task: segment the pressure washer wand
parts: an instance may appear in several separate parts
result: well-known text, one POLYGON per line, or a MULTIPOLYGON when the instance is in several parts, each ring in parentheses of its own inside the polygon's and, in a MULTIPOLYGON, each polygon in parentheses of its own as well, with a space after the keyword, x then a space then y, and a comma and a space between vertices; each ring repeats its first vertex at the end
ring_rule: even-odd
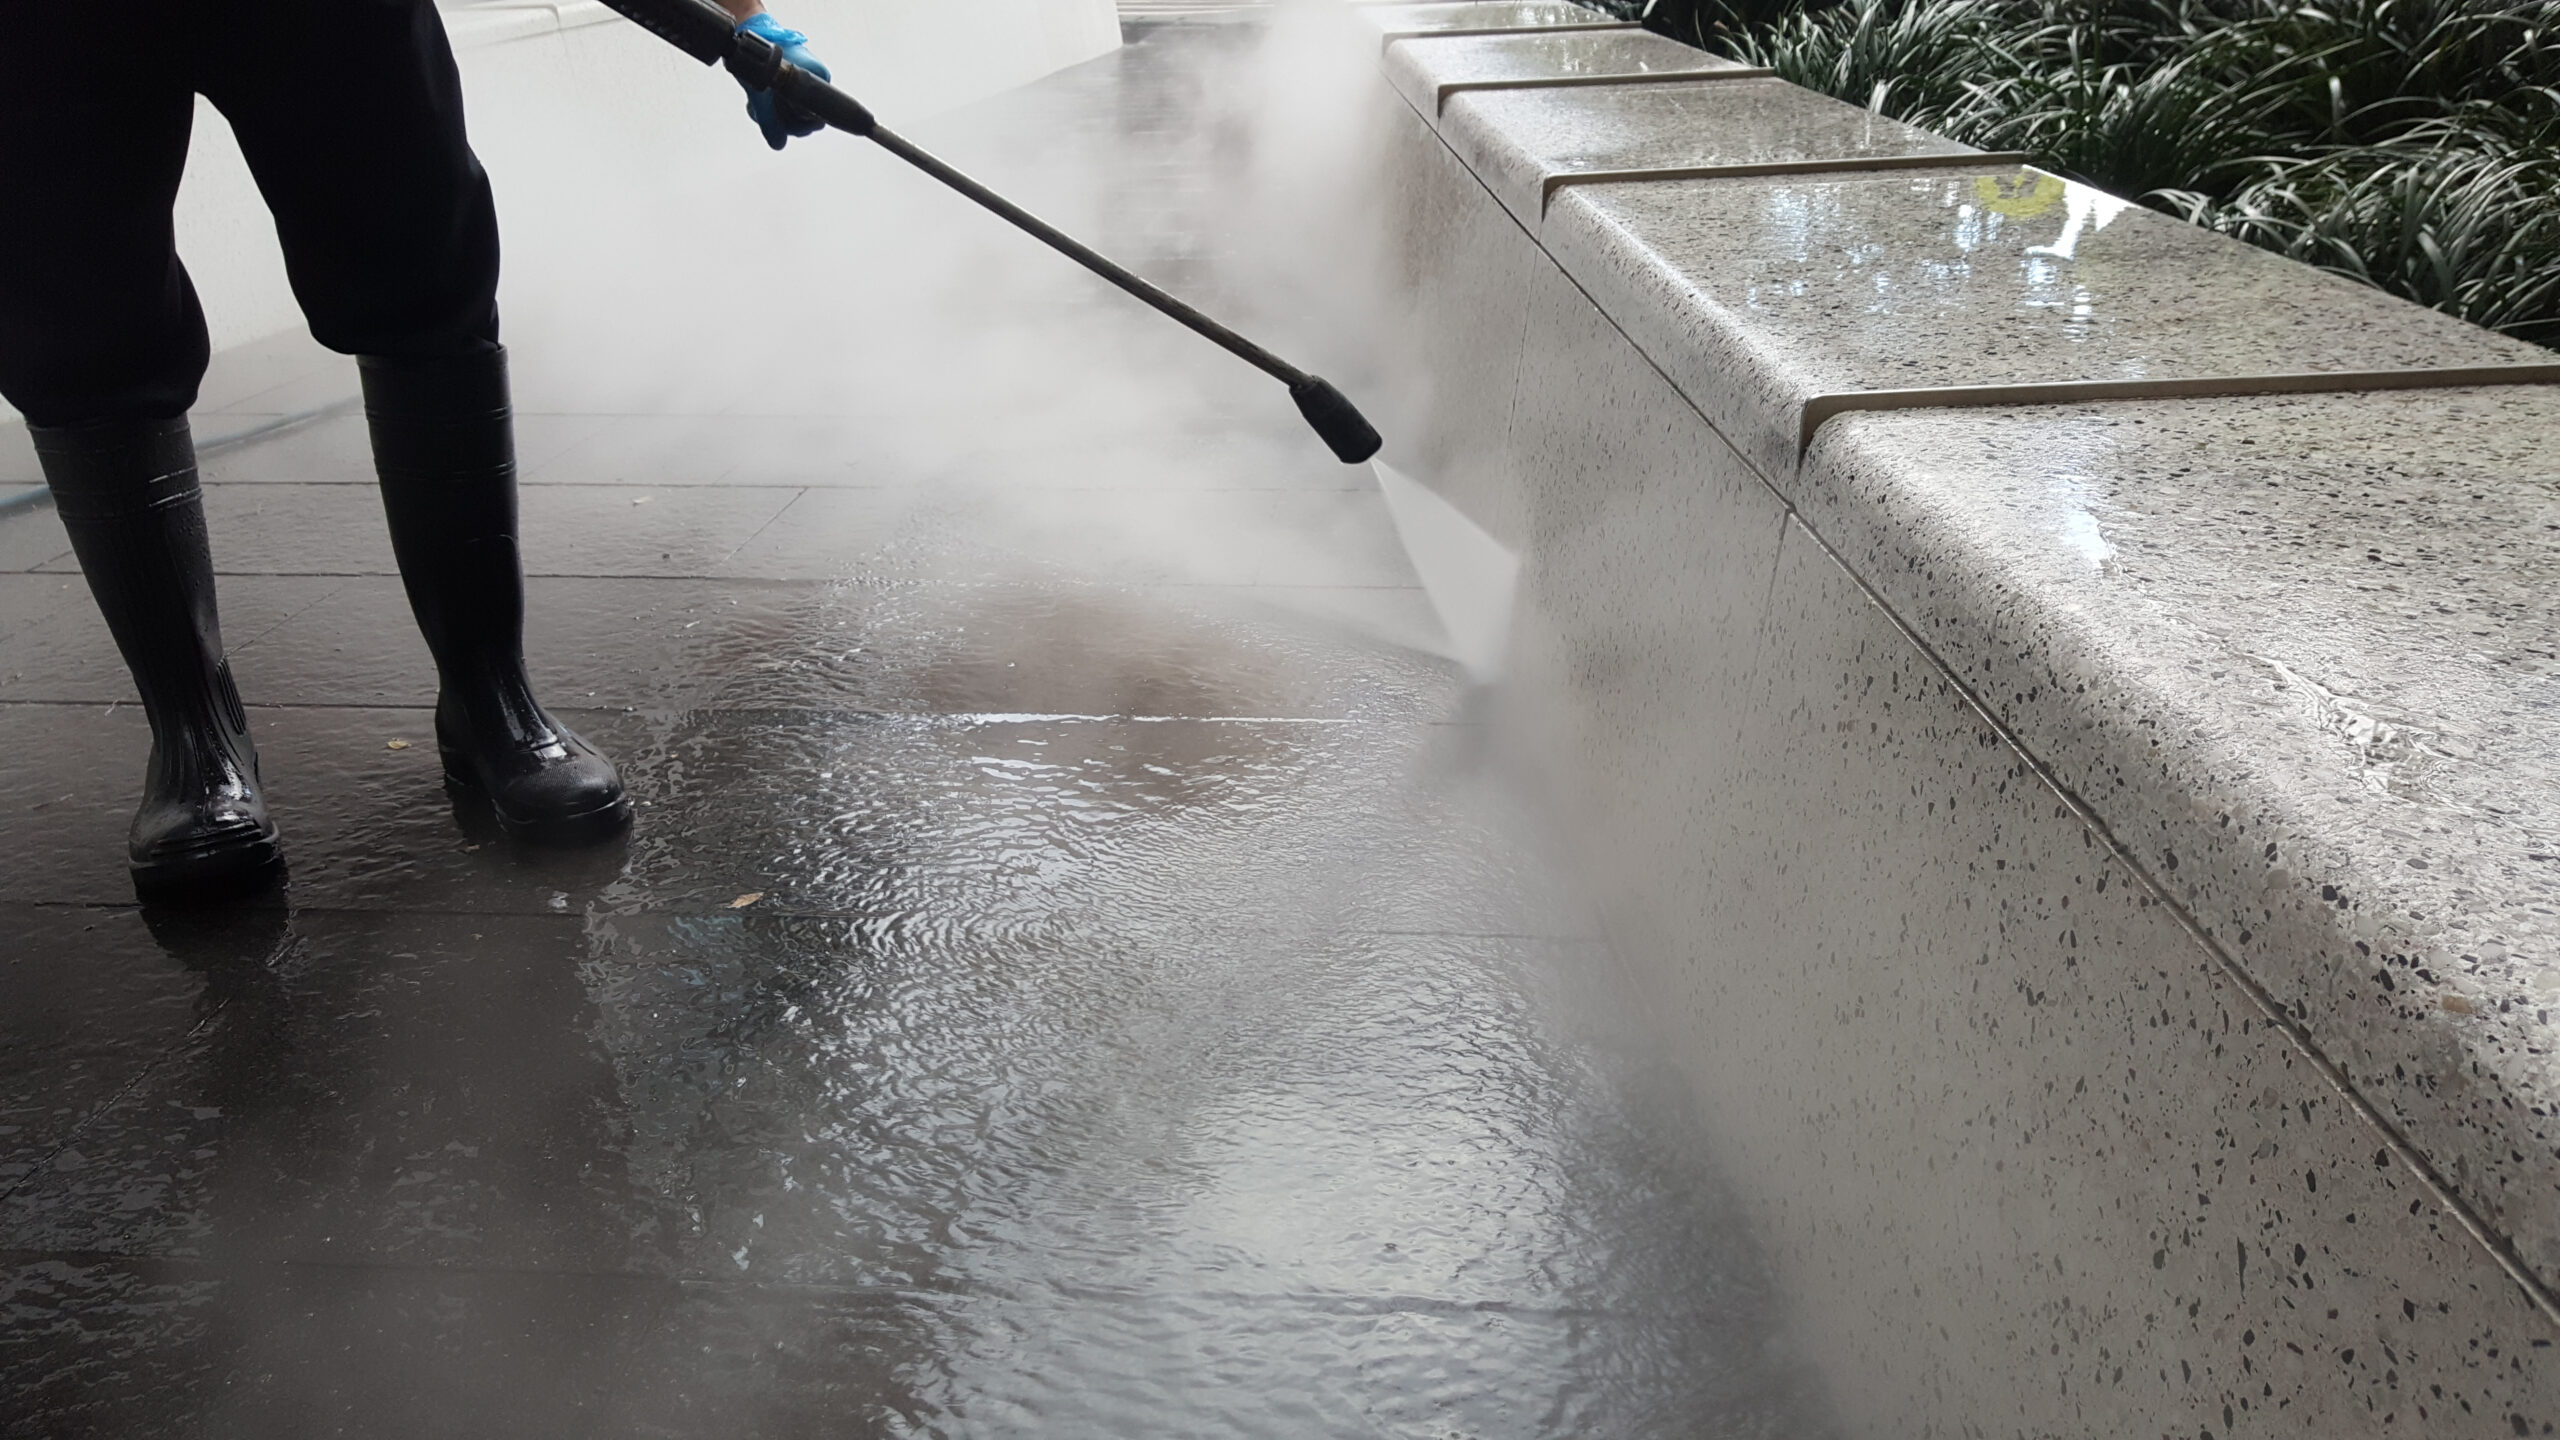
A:
POLYGON ((780 48, 760 35, 737 30, 731 16, 706 0, 605 0, 609 6, 704 64, 721 64, 753 89, 770 89, 784 102, 845 133, 868 139, 1037 238, 1133 296, 1285 384, 1305 419, 1343 463, 1357 463, 1375 456, 1383 443, 1374 428, 1333 384, 1295 366, 1054 227, 944 161, 880 125, 865 105, 782 58, 780 48))

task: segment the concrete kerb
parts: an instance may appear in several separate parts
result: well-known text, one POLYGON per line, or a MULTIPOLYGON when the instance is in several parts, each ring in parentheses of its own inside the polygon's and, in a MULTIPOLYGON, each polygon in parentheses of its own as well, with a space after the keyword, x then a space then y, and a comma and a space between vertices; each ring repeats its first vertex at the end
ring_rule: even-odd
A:
MULTIPOLYGON (((1561 234, 1505 196, 1509 174, 1487 174, 1475 155, 1507 145, 1514 164, 1550 135, 1439 103, 1439 85, 1465 81, 1459 43, 1422 37, 1388 50, 1388 73, 1430 161, 1410 211, 1462 237, 1464 253, 1540 256, 1508 362, 1481 354, 1487 313, 1519 313, 1521 260, 1495 277, 1423 273, 1415 346, 1457 370, 1497 378, 1508 366, 1514 397, 1452 404, 1415 447, 1436 454, 1491 454, 1468 472, 1420 467, 1494 532, 1526 548, 1517 696, 1610 903, 1610 926, 1734 1149, 1810 1327, 1812 1348, 1835 1358, 1844 1412, 1876 1432, 2228 1431, 2280 1406, 2288 1425, 2377 1428, 2385 1420, 2514 1436, 2560 1413, 2542 1230, 2560 1217, 2531 1056, 2551 1047, 2522 1019, 2497 1031, 2549 955, 2529 912, 2548 890, 2472 860, 2464 881, 2505 897, 2465 902, 2460 888, 2375 911, 2371 837, 2303 803, 2334 770, 2318 727, 2247 729, 2231 709, 2172 705, 2174 665, 2144 673, 2126 647, 2174 648, 2128 619, 2077 649, 2056 652, 2056 630, 2006 620, 2085 605, 2057 574, 2021 574, 2018 555, 1975 530, 1940 533, 1914 500, 1961 506, 1962 466, 1929 468, 1875 425, 1924 425, 1934 446, 2071 429, 2073 465, 2012 460, 2016 493, 2080 492, 2089 433, 2168 413, 2214 420, 2234 447, 2266 441, 2274 468, 2234 484, 2279 484, 2302 469, 2424 464, 2428 443, 2369 442, 2338 460, 2290 418, 2512 395, 2504 450, 2481 460, 2481 429, 2441 419, 2436 446, 2486 493, 2484 465, 2560 503, 2560 423, 2527 404, 2560 376, 2539 353, 2262 257, 2136 219, 2131 260, 2089 240, 2125 217, 2120 204, 2034 172, 1901 179, 1872 173, 1880 156, 1808 156, 1757 173, 1609 178, 1650 205, 1579 206, 1561 234), (1788 841, 1839 826, 1843 800, 1805 797, 1809 774, 1842 774, 1840 756, 1771 771, 1773 755, 1803 744, 1805 719, 1776 706, 1794 652, 1854 621, 1845 599, 1887 624, 1858 665, 1905 677, 1907 707, 1938 686, 1972 718, 1983 756, 2005 756, 2013 778, 1982 786, 1975 801, 2105 856, 2103 866, 2172 928, 2125 913, 2106 925, 2116 969, 2080 963, 2099 942, 2089 891, 2050 936, 2016 930, 1979 939, 1980 955, 1942 972, 1969 906, 2018 912, 2036 902, 2004 889, 2035 853, 1960 879, 1861 868, 1857 855, 1957 822, 1914 804, 1952 756, 1905 750, 1863 775, 1852 807, 1890 789, 1911 801, 1869 812, 1825 854, 1788 841), (1995 307, 2000 276, 2076 267, 2102 281, 2069 346, 2039 346, 2024 324, 1982 328, 1990 353, 1931 356, 1925 333, 1882 314, 1882 340, 1827 325, 1843 270, 1749 265, 1757 224, 1822 203, 1881 215, 1888 250, 1897 211, 1971 209, 1969 255, 1994 280, 1902 308, 1995 307), (2126 1153, 2157 1154, 2181 1135, 2264 1132, 2238 1177, 2226 1158, 2198 1158, 2189 1177, 2223 1206, 2144 1191, 2126 1153), (2438 974, 2450 999, 2390 1018, 2315 973, 2438 974), (2173 299, 2283 296, 2273 321, 2240 304, 2260 333, 2178 333, 2173 299), (2066 1118, 2025 1116, 2055 1079, 2097 1079, 2086 1056, 2123 1058, 2110 1100, 2066 1118), (2067 223, 2061 239, 2025 249, 2015 270, 1984 254, 1984 233, 2039 203, 2067 223), (2196 975, 2197 1054, 2126 997, 2196 975), (1792 973, 1792 985, 1849 987, 1828 1013, 1735 969, 1741 952, 1792 973), (2225 830, 2248 830, 2292 879, 2245 877, 2225 830), (1805 323, 1724 297, 1829 291, 1805 323), (1822 952, 1833 914, 1894 908, 1895 920, 1822 952), (2221 1268, 2181 1259, 2237 1208, 2259 1229, 2224 1236, 2221 1268), (1765 536, 1767 514, 1803 551, 1729 552, 1721 536, 1765 536), (1914 1203, 1954 1183, 2003 1225, 1914 1203), (2044 1030, 2006 1057, 1982 1048, 1984 1029, 2044 1030), (1824 1028, 1855 1022, 1867 1052, 1832 1056, 1824 1028), (2324 1355, 2332 1374, 2296 1365, 2287 1390, 2270 1355, 2324 1355), (2130 1354, 2159 1377, 2147 1395, 2119 1387, 2130 1354), (2105 1222, 2055 1210, 2057 1175, 2105 1222), (1980 999, 1987 975, 2026 998, 2011 1008, 1980 999), (2213 282, 2173 296, 2146 268, 2213 282), (1888 375, 1941 369, 1939 384, 1875 384, 1888 375), (1875 989, 1894 991, 1912 1016, 1878 1015, 1875 989), (1980 1128, 2025 1133, 2006 1157, 1980 1128), (2353 876, 2354 907, 2319 900, 2353 876), (2061 821, 2014 809, 2037 793, 2061 821), (1498 438, 1452 436, 1462 425, 1492 425, 1498 438), (1877 1177, 1842 1191, 1843 1166, 1877 1177), (2435 924, 2436 941, 2386 932, 2435 924)), ((2525 572, 2491 563, 2441 583, 2502 594, 2525 572)), ((2008 167, 2003 155, 1891 159, 1927 169, 2008 167)), ((2540 809, 2464 845, 2487 849, 2535 830, 2540 809)), ((2133 460, 2096 473, 2137 496, 2149 473, 2133 460)), ((2546 746, 2511 750, 2525 777, 2554 775, 2546 746)), ((1859 284, 1906 282, 1880 263, 1851 275, 1859 284)), ((2170 510, 2156 495, 2121 502, 2126 516, 2170 510)), ((1553 87, 1554 109, 1609 87, 1553 87)), ((2395 823, 2437 826, 2427 796, 2395 823)), ((2372 610, 2363 589, 2336 589, 2336 604, 2372 610)), ((2223 579, 2171 566, 2182 588, 2223 579)), ((2257 638, 2298 652, 2300 629, 2257 638)))

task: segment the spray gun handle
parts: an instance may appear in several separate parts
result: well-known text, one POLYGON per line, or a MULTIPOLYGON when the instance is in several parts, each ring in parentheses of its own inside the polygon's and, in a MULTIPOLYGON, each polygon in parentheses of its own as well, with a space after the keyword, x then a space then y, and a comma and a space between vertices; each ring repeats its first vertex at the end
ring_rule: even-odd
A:
POLYGON ((734 21, 729 14, 707 0, 606 0, 608 6, 705 65, 718 64, 731 56, 734 21))
POLYGON ((859 136, 871 136, 876 120, 866 107, 824 81, 783 60, 779 46, 757 34, 738 30, 729 14, 706 0, 606 0, 608 6, 705 65, 722 64, 753 89, 774 91, 781 100, 834 128, 859 136))
POLYGON ((785 106, 801 111, 833 128, 864 138, 873 135, 877 120, 865 106, 818 77, 783 59, 781 47, 762 35, 741 29, 733 35, 725 58, 727 69, 751 90, 772 90, 785 106))
POLYGON ((1343 462, 1356 463, 1374 456, 1382 443, 1376 431, 1335 387, 1305 372, 1102 255, 893 132, 879 127, 869 109, 822 79, 782 59, 781 49, 760 35, 738 30, 728 13, 705 0, 606 0, 608 6, 706 65, 724 64, 752 89, 771 90, 778 99, 836 129, 867 138, 1056 249, 1123 290, 1287 385, 1305 418, 1343 462))

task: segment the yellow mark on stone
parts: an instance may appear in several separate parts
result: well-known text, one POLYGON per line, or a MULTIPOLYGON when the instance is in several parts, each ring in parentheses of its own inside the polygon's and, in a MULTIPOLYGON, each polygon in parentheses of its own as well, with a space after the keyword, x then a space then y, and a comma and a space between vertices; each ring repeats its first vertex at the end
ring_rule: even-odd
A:
POLYGON ((2022 170, 2016 177, 1984 176, 1974 180, 1977 197, 1986 209, 2005 215, 2022 218, 2035 216, 2051 209, 2065 198, 2067 187, 2061 178, 2022 170))
POLYGON ((2441 997, 2439 1003, 2445 1011, 2459 1015, 2468 1015, 2474 1013, 2475 1007, 2471 1001, 2460 995, 2448 994, 2441 997))

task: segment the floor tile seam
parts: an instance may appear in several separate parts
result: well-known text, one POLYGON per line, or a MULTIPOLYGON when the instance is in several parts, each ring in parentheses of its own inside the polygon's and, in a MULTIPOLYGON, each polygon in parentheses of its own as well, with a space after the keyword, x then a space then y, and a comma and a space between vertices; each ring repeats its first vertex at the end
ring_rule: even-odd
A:
MULTIPOLYGON (((1612 1307, 1561 1304, 1491 1298, 1466 1299, 1410 1293, 1238 1290, 1160 1286, 1130 1287, 1084 1284, 1051 1281, 1047 1288, 1077 1300, 1110 1304, 1155 1303, 1169 1300, 1212 1301, 1263 1308, 1285 1306, 1337 1313, 1368 1314, 1495 1314, 1528 1319, 1579 1320, 1608 1319, 1640 1312, 1612 1307)), ((1702 1306, 1694 1311, 1667 1312, 1717 1316, 1726 1312, 1702 1306)))
MULTIPOLYGON (((866 1299, 901 1303, 1015 1298, 1008 1290, 965 1283, 931 1286, 819 1280, 760 1279, 687 1271, 496 1265, 481 1263, 406 1263, 383 1257, 318 1258, 299 1256, 217 1257, 149 1253, 110 1249, 37 1249, 0 1246, 0 1266, 54 1263, 196 1273, 217 1280, 284 1271, 356 1276, 456 1277, 583 1281, 680 1291, 708 1291, 731 1297, 759 1296, 866 1299)), ((1628 1316, 1720 1318, 1727 1312, 1713 1307, 1662 1309, 1559 1304, 1496 1298, 1464 1298, 1407 1293, 1230 1290, 1165 1286, 1123 1287, 1033 1282, 1017 1288, 1047 1288, 1080 1300, 1122 1305, 1205 1301, 1368 1315, 1491 1314, 1534 1320, 1604 1320, 1628 1316)))
POLYGON ((737 556, 758 541, 784 517, 802 504, 810 493, 810 487, 802 486, 794 489, 789 497, 752 533, 731 547, 712 568, 718 569, 734 562, 737 556))
MULTIPOLYGON (((339 397, 316 407, 280 414, 273 418, 239 430, 197 439, 194 448, 197 459, 251 451, 265 443, 292 435, 359 408, 363 403, 361 393, 339 397)), ((285 381, 260 394, 268 394, 297 382, 285 381)), ((268 412, 239 412, 244 414, 268 412)))
MULTIPOLYGON (((447 906, 395 906, 324 903, 295 903, 284 908, 293 917, 540 921, 548 925, 583 927, 595 919, 776 919, 863 923, 899 920, 878 911, 756 905, 742 908, 731 902, 705 902, 706 908, 648 905, 632 907, 591 905, 574 911, 476 909, 447 906)), ((1609 946, 1608 937, 1598 932, 1493 932, 1448 928, 1336 927, 1323 930, 1323 938, 1353 941, 1388 939, 1432 939, 1588 947, 1609 946)), ((0 898, 0 912, 17 909, 53 912, 138 913, 142 906, 131 900, 26 899, 0 898)), ((1179 928, 1185 934, 1208 932, 1242 938, 1296 938, 1302 932, 1265 923, 1234 926, 1200 925, 1179 928)), ((1042 938, 1104 940, 1127 938, 1121 932, 1104 928, 1072 927, 1044 932, 1042 938)), ((1000 926, 969 931, 975 937, 991 937, 1000 926)))
MULTIPOLYGON (((717 903, 704 909, 654 906, 595 908, 566 914, 552 911, 388 910, 353 907, 340 910, 322 906, 296 907, 295 913, 338 914, 430 915, 454 918, 517 916, 580 922, 593 919, 775 919, 900 925, 913 917, 870 911, 717 903)), ((1587 933, 1488 933, 1459 930, 1374 929, 1334 926, 1312 933, 1314 939, 1351 941, 1417 939, 1587 947, 1606 945, 1604 937, 1587 933)), ((1310 932, 1264 922, 1227 926, 1210 923, 1162 927, 1147 934, 1262 940, 1310 938, 1310 932)), ((1045 918, 1012 929, 1043 925, 1036 940, 1117 942, 1147 938, 1106 926, 1074 923, 1053 924, 1045 918)), ((954 932, 967 940, 993 940, 1008 926, 963 927, 954 932)), ((32 908, 70 908, 82 902, 18 902, 32 908)))
MULTIPOLYGON (((570 925, 584 924, 588 911, 566 912, 551 910, 478 910, 454 908, 321 904, 291 904, 280 907, 287 915, 431 917, 457 919, 534 919, 570 925)), ((134 900, 52 900, 0 899, 0 910, 19 908, 35 910, 138 914, 144 907, 134 900)), ((244 913, 259 913, 259 907, 249 906, 244 913)))
MULTIPOLYGON (((57 582, 57 587, 65 592, 51 605, 43 607, 27 615, 19 622, 6 628, 0 628, 0 643, 4 643, 12 637, 50 621, 65 610, 75 608, 89 593, 84 586, 73 594, 71 582, 81 579, 78 571, 66 572, 25 572, 28 578, 40 578, 57 582)), ((0 572, 1 576, 20 572, 0 572)))
POLYGON ((227 1256, 157 1253, 117 1249, 50 1249, 0 1246, 0 1266, 51 1262, 80 1265, 111 1265, 199 1272, 215 1279, 260 1272, 297 1271, 359 1275, 498 1277, 531 1280, 583 1280, 666 1288, 700 1287, 748 1291, 820 1293, 907 1299, 949 1297, 965 1291, 914 1286, 740 1279, 705 1272, 477 1263, 407 1262, 383 1256, 316 1257, 293 1255, 227 1256))
POLYGON ((837 722, 952 729, 1047 726, 1193 725, 1204 726, 1313 726, 1401 733, 1409 728, 1403 721, 1359 716, 1252 716, 1109 714, 1087 714, 1067 712, 916 712, 853 710, 781 704, 729 704, 696 706, 665 713, 695 716, 822 719, 837 722))
POLYGON ((905 485, 894 483, 866 484, 836 484, 779 478, 767 481, 697 480, 639 481, 633 480, 529 479, 520 480, 520 488, 536 488, 553 492, 583 490, 632 491, 681 491, 726 492, 818 490, 824 492, 871 493, 923 488, 921 484, 905 485))
POLYGON ((168 1042, 117 1089, 89 1108, 64 1136, 60 1143, 49 1149, 14 1182, 0 1189, 0 1205, 7 1202, 40 1176, 50 1173, 61 1156, 71 1150, 101 1119, 143 1088, 144 1084, 223 1017, 231 1002, 227 999, 216 1004, 168 1042))
POLYGON ((2305 1023, 2282 1004, 2120 838, 2099 812, 2064 781, 1866 578, 1792 507, 1786 520, 1838 568, 1966 706, 2144 889, 2206 956, 2220 974, 2367 1125, 2386 1149, 2521 1292, 2549 1328, 2560 1332, 2560 1293, 2518 1255, 2510 1239, 2492 1227, 2419 1147, 2409 1139, 2323 1050, 2305 1023))
POLYGON ((327 605, 345 592, 346 584, 340 583, 329 587, 300 605, 292 607, 286 614, 244 638, 234 641, 226 637, 226 658, 249 650, 297 621, 327 605))
MULTIPOLYGON (((665 582, 807 588, 839 585, 845 576, 785 576, 697 572, 614 572, 526 569, 522 577, 530 581, 556 579, 631 582, 665 582)), ((398 579, 397 568, 361 570, 260 570, 216 568, 215 579, 398 579)), ((78 572, 68 571, 32 571, 24 573, 69 574, 78 572)))
POLYGON ((1607 943, 1605 936, 1594 933, 1474 930, 1451 927, 1429 927, 1425 928, 1381 928, 1332 932, 1355 938, 1436 938, 1511 941, 1546 944, 1555 943, 1594 945, 1607 943))
POLYGON ((1154 581, 1132 582, 1131 588, 1147 590, 1214 591, 1336 591, 1356 593, 1427 593, 1421 585, 1344 584, 1277 582, 1154 581))
MULTIPOLYGON (((563 715, 620 717, 633 716, 669 719, 698 716, 809 717, 836 721, 964 728, 1044 724, 1111 725, 1132 724, 1257 725, 1320 726, 1401 731, 1411 729, 1409 722, 1388 717, 1348 716, 1180 716, 1054 712, 902 712, 777 704, 654 705, 556 705, 548 707, 563 715)), ((250 701, 243 706, 251 712, 428 713, 434 709, 434 702, 250 701)), ((109 700, 0 697, 0 713, 12 707, 60 709, 140 709, 139 701, 128 698, 109 700)))
POLYGON ((846 412, 823 412, 801 411, 767 412, 725 410, 704 412, 658 409, 638 411, 620 410, 551 410, 517 408, 512 412, 519 421, 531 418, 549 421, 672 421, 676 422, 731 421, 765 423, 774 421, 844 423, 893 424, 898 417, 885 415, 857 415, 846 412))
POLYGON ((361 479, 338 479, 264 478, 255 480, 222 476, 205 476, 200 480, 201 487, 208 490, 236 490, 254 493, 267 493, 304 488, 324 488, 358 490, 376 492, 379 488, 379 481, 370 477, 361 479))

